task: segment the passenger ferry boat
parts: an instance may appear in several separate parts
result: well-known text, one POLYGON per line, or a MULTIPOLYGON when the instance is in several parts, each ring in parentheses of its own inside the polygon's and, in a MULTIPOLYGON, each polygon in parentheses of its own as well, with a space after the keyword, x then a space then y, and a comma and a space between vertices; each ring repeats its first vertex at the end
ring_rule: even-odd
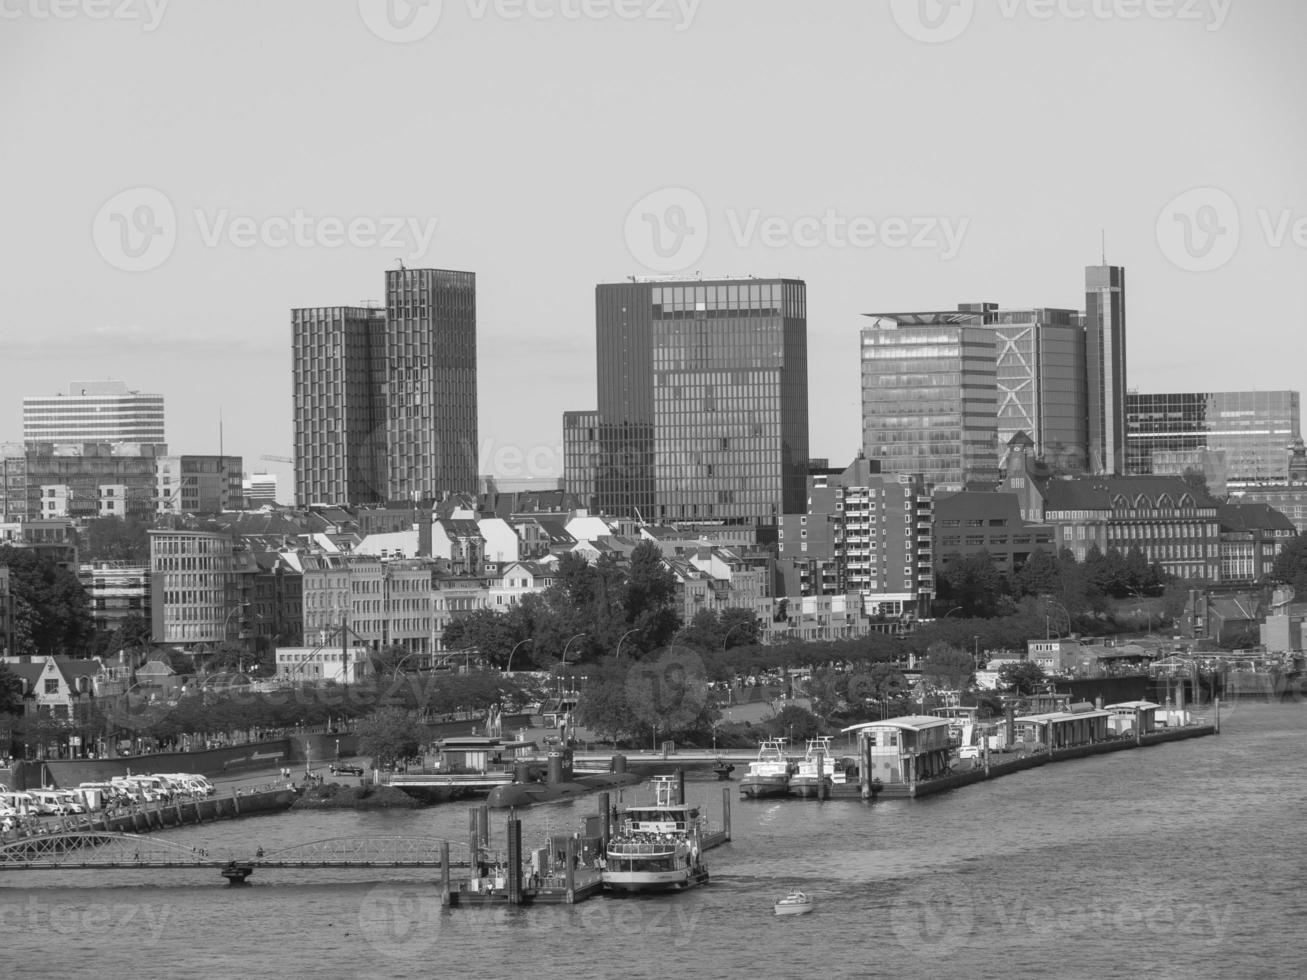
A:
POLYGON ((673 776, 654 777, 655 803, 647 806, 628 806, 620 815, 620 824, 606 849, 606 866, 601 874, 604 888, 609 891, 633 893, 684 890, 708 881, 708 872, 702 861, 702 838, 707 828, 699 808, 677 802, 676 782, 673 776))
POLYGON ((819 797, 821 788, 824 782, 827 796, 833 783, 843 783, 845 779, 842 761, 834 757, 831 747, 832 736, 821 736, 808 741, 805 757, 797 765, 796 769, 789 782, 789 794, 804 798, 819 797))
POLYGON ((788 793, 792 766, 785 754, 785 739, 766 739, 761 742, 758 756, 749 766, 748 772, 740 779, 741 797, 754 798, 784 796, 788 793))

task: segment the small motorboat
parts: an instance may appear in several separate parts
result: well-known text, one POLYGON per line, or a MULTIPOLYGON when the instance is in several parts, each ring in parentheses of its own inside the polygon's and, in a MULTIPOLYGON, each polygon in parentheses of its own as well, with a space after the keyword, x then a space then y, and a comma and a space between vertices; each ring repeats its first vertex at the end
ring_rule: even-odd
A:
POLYGON ((811 912, 814 906, 812 897, 801 891, 792 891, 783 898, 777 900, 774 904, 774 911, 776 915, 797 915, 811 912))
POLYGON ((729 780, 735 768, 733 764, 725 761, 719 757, 711 770, 717 775, 719 780, 729 780))

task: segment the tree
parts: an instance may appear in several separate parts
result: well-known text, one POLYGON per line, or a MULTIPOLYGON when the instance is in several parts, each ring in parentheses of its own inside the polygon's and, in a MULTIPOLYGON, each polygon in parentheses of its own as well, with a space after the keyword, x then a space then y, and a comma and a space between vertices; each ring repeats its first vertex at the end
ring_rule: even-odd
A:
POLYGON ((19 715, 23 710, 23 681, 6 665, 0 662, 0 714, 19 715))
POLYGON ((150 557, 148 532, 150 525, 140 519, 111 516, 88 521, 79 542, 80 558, 84 561, 119 561, 135 565, 148 565, 150 557))
POLYGON ((386 707, 377 709, 357 722, 356 729, 360 754, 372 757, 374 766, 378 768, 400 763, 420 756, 422 747, 428 736, 427 730, 414 712, 394 707, 386 707))
POLYGON ((986 552, 964 555, 954 552, 936 574, 939 600, 959 607, 964 616, 989 617, 999 614, 1002 599, 1007 595, 1008 583, 994 566, 991 556, 986 552))
POLYGON ((938 689, 961 691, 966 690, 971 684, 974 668, 974 663, 971 654, 962 649, 942 643, 936 643, 931 646, 920 666, 922 679, 938 689))
POLYGON ((788 705, 764 724, 765 728, 773 737, 790 739, 794 744, 817 737, 821 732, 821 721, 814 713, 796 705, 788 705))
POLYGON ((1036 549, 1015 573, 1013 577, 1013 588, 1016 593, 1027 596, 1056 595, 1062 591, 1061 565, 1053 554, 1043 549, 1036 549))
POLYGON ((639 640, 638 647, 645 651, 659 649, 670 642, 680 625, 680 618, 676 610, 676 581, 672 574, 663 564, 661 551, 652 541, 646 541, 636 546, 631 555, 625 599, 626 622, 629 628, 638 628, 642 631, 631 638, 639 640))
POLYGON ((1307 598, 1307 533, 1301 533, 1285 542, 1275 560, 1273 567, 1273 575, 1276 580, 1292 587, 1298 596, 1307 598))
POLYGON ((76 575, 51 559, 42 557, 30 550, 5 546, 0 548, 0 566, 9 566, 14 623, 14 654, 19 655, 81 655, 94 631, 87 597, 76 575))
POLYGON ((999 681, 1006 687, 1011 689, 1019 694, 1031 694, 1041 689, 1045 676, 1043 669, 1036 663, 1032 661, 1018 661, 1003 665, 998 672, 999 681))

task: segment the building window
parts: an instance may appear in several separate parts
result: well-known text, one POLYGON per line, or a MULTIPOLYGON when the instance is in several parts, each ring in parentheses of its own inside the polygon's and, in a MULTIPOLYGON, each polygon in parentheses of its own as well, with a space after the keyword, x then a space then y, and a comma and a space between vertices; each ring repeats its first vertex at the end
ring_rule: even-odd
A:
POLYGON ((50 695, 59 693, 59 683, 57 678, 52 678, 44 680, 44 693, 50 695))

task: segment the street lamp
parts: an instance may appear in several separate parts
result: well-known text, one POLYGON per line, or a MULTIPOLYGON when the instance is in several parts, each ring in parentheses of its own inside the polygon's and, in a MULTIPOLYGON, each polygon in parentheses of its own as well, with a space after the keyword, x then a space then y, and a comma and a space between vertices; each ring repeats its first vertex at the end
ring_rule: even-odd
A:
POLYGON ((729 638, 736 630, 750 624, 745 621, 741 621, 732 626, 723 637, 722 645, 721 649, 724 651, 726 649, 729 638))
POLYGON ((583 632, 570 638, 565 645, 562 656, 561 665, 565 667, 568 649, 570 648, 571 643, 578 639, 585 637, 587 634, 583 632))
POLYGON ((532 643, 534 638, 527 638, 517 643, 511 650, 504 672, 507 673, 511 672, 511 665, 513 656, 520 647, 528 643, 532 643))
POLYGON ((398 678, 402 665, 409 659, 414 656, 419 654, 422 651, 411 651, 404 655, 396 664, 392 674, 392 681, 398 678))
POLYGON ((643 631, 642 628, 636 628, 628 631, 619 638, 615 654, 615 659, 620 659, 621 648, 624 640, 629 636, 635 633, 643 631))
POLYGON ((946 611, 944 618, 946 618, 955 612, 960 611, 964 608, 960 606, 956 606, 946 611))

